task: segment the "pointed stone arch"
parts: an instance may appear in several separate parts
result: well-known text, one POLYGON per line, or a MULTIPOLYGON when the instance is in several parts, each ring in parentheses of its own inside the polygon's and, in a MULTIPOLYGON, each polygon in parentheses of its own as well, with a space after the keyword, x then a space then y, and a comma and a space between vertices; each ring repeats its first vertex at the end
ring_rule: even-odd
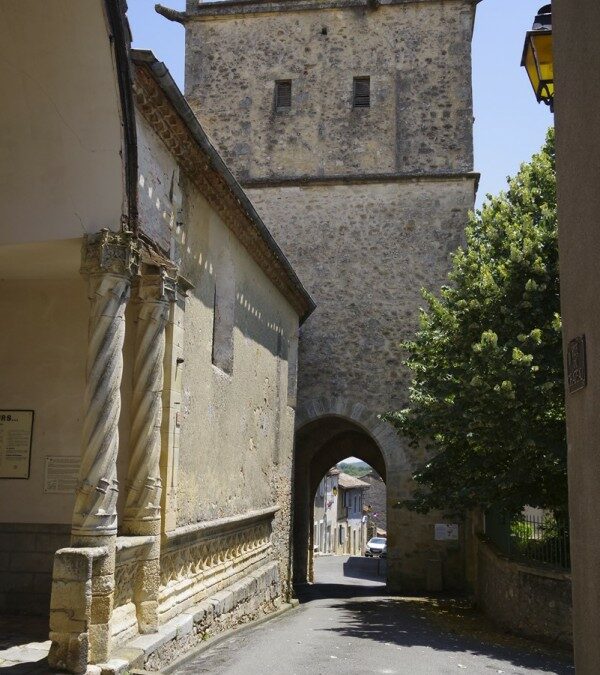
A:
POLYGON ((395 466, 402 466, 408 470, 408 462, 402 441, 394 427, 361 403, 342 397, 328 398, 324 396, 307 401, 297 410, 295 426, 297 431, 310 423, 322 418, 331 417, 339 417, 353 422, 375 440, 382 454, 386 460, 386 469, 389 469, 388 461, 395 466))
POLYGON ((412 471, 402 439, 393 427, 361 403, 344 397, 327 398, 323 397, 308 401, 299 408, 296 415, 296 432, 294 474, 294 583, 304 583, 311 579, 312 559, 311 535, 314 494, 319 482, 328 469, 347 456, 354 455, 369 463, 385 479, 387 490, 388 549, 388 586, 391 590, 399 587, 399 560, 393 556, 398 547, 393 544, 400 538, 400 524, 401 510, 397 508, 398 502, 409 495, 412 471))

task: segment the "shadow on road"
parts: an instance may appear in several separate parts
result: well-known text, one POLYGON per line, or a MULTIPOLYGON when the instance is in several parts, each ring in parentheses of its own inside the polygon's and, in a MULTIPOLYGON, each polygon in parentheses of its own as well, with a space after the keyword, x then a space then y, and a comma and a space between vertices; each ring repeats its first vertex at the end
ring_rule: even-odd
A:
POLYGON ((387 568, 385 559, 350 556, 343 564, 343 574, 346 578, 366 580, 382 583, 386 583, 387 568))
POLYGON ((320 600, 329 598, 336 599, 349 599, 361 597, 374 597, 386 595, 386 587, 382 585, 364 585, 356 586, 345 583, 325 583, 304 584, 295 586, 296 596, 301 603, 307 603, 316 600, 320 600))
MULTIPOLYGON (((535 669, 558 675, 567 675, 575 672, 568 653, 538 645, 532 642, 499 632, 465 601, 448 598, 378 598, 359 600, 355 595, 353 599, 331 605, 340 611, 340 620, 338 625, 324 630, 347 637, 357 638, 400 647, 422 646, 437 650, 481 655, 511 662, 514 666, 535 669)), ((328 595, 333 599, 344 596, 328 595)))
POLYGON ((442 595, 427 597, 397 597, 388 595, 378 560, 356 557, 328 556, 315 561, 315 583, 296 587, 298 600, 303 604, 336 611, 337 617, 335 624, 319 630, 340 636, 378 643, 383 648, 423 647, 451 654, 479 655, 513 664, 517 668, 526 668, 541 673, 553 673, 557 675, 572 675, 574 671, 571 653, 553 645, 543 645, 503 632, 477 610, 464 598, 442 595))

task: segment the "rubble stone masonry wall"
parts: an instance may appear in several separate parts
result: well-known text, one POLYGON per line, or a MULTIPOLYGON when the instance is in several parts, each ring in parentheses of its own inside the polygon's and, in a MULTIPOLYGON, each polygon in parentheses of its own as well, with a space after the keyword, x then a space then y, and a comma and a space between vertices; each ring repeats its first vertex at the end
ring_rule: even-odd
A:
POLYGON ((568 572, 518 563, 498 553, 493 546, 479 539, 477 543, 478 554, 477 559, 478 573, 476 597, 479 607, 497 623, 515 633, 535 639, 571 645, 573 644, 571 591, 571 577, 568 572))
POLYGON ((397 409, 406 404, 410 374, 402 365, 404 355, 398 346, 401 339, 410 339, 418 325, 420 307, 424 306, 421 288, 436 290, 445 282, 451 253, 461 244, 467 212, 473 201, 473 183, 466 178, 453 181, 420 181, 325 186, 281 187, 253 189, 247 192, 317 302, 317 309, 301 332, 299 383, 300 400, 307 401, 322 395, 325 382, 327 394, 362 402, 377 413, 397 409))
POLYGON ((288 176, 327 176, 344 174, 471 171, 472 167, 472 101, 470 81, 470 44, 474 11, 472 0, 452 0, 443 2, 407 2, 381 5, 376 11, 366 6, 347 7, 340 1, 308 11, 300 9, 300 3, 238 3, 220 8, 217 3, 197 3, 191 14, 198 16, 186 24, 186 96, 238 180, 288 176), (371 106, 365 109, 352 107, 353 77, 370 76, 371 106), (277 80, 291 80, 292 104, 289 110, 276 110, 274 88, 277 80))
MULTIPOLYGON (((475 3, 470 0, 393 0, 380 4, 345 0, 279 0, 268 2, 250 0, 230 3, 186 3, 186 93, 189 103, 316 302, 318 308, 300 330, 298 410, 309 409, 319 401, 346 401, 348 409, 363 409, 375 415, 406 406, 410 379, 399 342, 414 336, 423 304, 422 288, 437 290, 446 282, 452 253, 462 242, 469 209, 473 209, 476 181, 472 168, 471 40, 475 3), (370 107, 353 106, 353 78, 370 77, 370 107), (276 88, 279 81, 291 81, 291 105, 286 110, 276 106, 276 88)), ((434 523, 443 521, 440 514, 415 515, 396 506, 412 490, 411 472, 422 459, 399 441, 393 457, 386 455, 390 552, 388 582, 404 590, 438 586, 427 581, 427 566, 435 560, 446 588, 460 588, 464 581, 460 545, 434 541, 434 523)))

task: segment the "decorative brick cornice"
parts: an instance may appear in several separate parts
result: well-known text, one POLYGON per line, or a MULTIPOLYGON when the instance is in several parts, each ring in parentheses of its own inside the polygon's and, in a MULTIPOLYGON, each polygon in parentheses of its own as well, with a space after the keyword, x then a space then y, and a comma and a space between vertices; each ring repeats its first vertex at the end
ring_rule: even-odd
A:
POLYGON ((314 303, 295 275, 289 263, 254 210, 242 189, 235 181, 208 140, 179 90, 175 86, 163 65, 159 63, 147 52, 140 52, 137 59, 134 52, 134 78, 133 89, 136 107, 164 143, 179 165, 273 283, 290 303, 301 317, 306 317, 314 308, 314 303))

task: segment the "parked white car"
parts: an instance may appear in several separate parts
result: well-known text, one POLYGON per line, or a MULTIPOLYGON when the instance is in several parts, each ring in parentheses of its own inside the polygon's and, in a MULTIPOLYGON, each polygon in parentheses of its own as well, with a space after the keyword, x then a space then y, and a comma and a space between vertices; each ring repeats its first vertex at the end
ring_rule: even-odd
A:
POLYGON ((387 548, 387 539, 384 537, 372 537, 367 543, 365 551, 365 557, 379 557, 387 548))

